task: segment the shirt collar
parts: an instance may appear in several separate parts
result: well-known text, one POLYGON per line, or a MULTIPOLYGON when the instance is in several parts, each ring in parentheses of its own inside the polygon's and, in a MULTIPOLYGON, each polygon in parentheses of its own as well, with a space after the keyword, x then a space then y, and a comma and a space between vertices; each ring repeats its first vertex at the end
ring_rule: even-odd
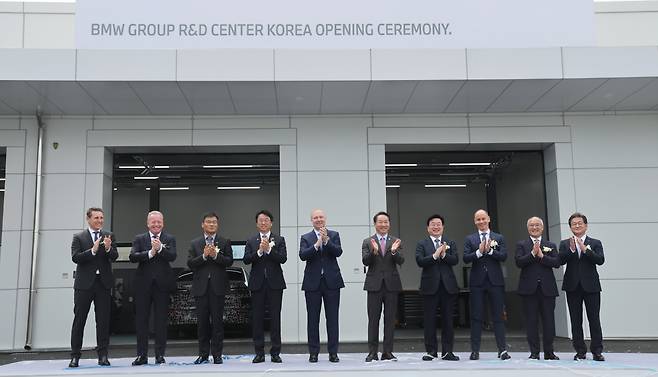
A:
POLYGON ((382 237, 385 241, 388 240, 388 234, 381 235, 377 233, 376 234, 377 240, 380 240, 381 242, 382 237))
POLYGON ((538 240, 541 244, 542 238, 541 236, 537 238, 535 238, 531 236, 530 237, 532 242, 534 243, 535 240, 538 240))
POLYGON ((440 242, 442 238, 442 236, 434 237, 436 236, 430 236, 431 240, 434 242, 436 242, 438 240, 440 242))
POLYGON ((94 230, 92 228, 88 228, 88 230, 90 234, 92 237, 93 238, 95 232, 98 232, 99 236, 102 232, 102 229, 94 230))
POLYGON ((259 236, 262 238, 264 236, 268 239, 269 239, 271 235, 271 231, 269 232, 268 232, 264 234, 260 232, 259 231, 259 236))
POLYGON ((154 236, 155 236, 159 237, 161 234, 162 233, 158 234, 155 234, 149 231, 150 238, 154 238, 154 236))

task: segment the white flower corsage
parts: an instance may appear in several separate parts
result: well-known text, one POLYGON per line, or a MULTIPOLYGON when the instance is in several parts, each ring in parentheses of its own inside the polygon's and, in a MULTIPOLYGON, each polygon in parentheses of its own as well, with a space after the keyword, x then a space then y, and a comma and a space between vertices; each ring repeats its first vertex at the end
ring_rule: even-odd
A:
POLYGON ((549 247, 544 246, 542 250, 545 253, 550 252, 552 249, 549 247))
POLYGON ((269 248, 272 249, 275 245, 274 239, 273 241, 272 239, 269 243, 269 248))
POLYGON ((497 247, 498 245, 497 241, 494 239, 493 238, 490 242, 490 247, 493 248, 497 247))
POLYGON ((445 250, 449 250, 450 248, 450 246, 448 244, 444 243, 445 247, 445 250))
POLYGON ((215 246, 215 251, 216 253, 220 253, 221 251, 220 247, 219 246, 215 246))
POLYGON ((590 246, 591 245, 586 245, 586 248, 584 249, 591 251, 592 250, 590 246))

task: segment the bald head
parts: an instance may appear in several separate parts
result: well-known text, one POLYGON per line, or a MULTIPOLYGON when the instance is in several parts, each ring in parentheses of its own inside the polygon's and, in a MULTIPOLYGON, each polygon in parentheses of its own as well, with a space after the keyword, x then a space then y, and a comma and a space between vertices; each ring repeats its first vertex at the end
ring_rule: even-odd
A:
POLYGON ((322 228, 326 227, 326 217, 324 211, 320 209, 316 209, 311 212, 311 221, 314 228, 314 229, 318 230, 322 228))
POLYGON ((485 231, 488 231, 489 229, 490 218, 487 212, 483 209, 480 209, 475 212, 474 217, 474 222, 479 232, 485 231))

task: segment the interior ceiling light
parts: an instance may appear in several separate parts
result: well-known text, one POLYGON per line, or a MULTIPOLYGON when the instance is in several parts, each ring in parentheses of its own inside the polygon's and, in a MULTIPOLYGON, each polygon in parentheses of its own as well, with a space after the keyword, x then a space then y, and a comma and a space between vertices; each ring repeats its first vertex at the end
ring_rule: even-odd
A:
POLYGON ((134 179, 137 180, 156 180, 160 178, 156 176, 155 176, 135 176, 134 179))
POLYGON ((259 186, 218 186, 217 189, 220 190, 256 190, 262 188, 259 186))
POLYGON ((119 169, 143 169, 146 167, 144 166, 138 166, 124 165, 122 166, 118 166, 119 169))
POLYGON ((416 163, 392 163, 388 164, 385 164, 385 167, 416 167, 419 165, 416 163))
POLYGON ((493 164, 489 162, 456 162, 454 163, 449 163, 449 166, 489 166, 493 164))
POLYGON ((398 188, 401 186, 399 185, 386 185, 386 188, 398 188))
POLYGON ((160 187, 159 189, 162 191, 178 191, 189 190, 189 187, 186 187, 183 186, 179 187, 160 187))
POLYGON ((423 186, 426 188, 465 188, 466 186, 466 184, 427 184, 423 186))
POLYGON ((168 165, 156 165, 152 168, 159 169, 168 169, 171 167, 168 165))

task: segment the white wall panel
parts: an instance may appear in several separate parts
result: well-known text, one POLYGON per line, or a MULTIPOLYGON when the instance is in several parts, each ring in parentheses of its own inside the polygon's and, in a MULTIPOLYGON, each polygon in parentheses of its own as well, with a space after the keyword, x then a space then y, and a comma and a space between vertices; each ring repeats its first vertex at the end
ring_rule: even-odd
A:
POLYGON ((600 169, 575 169, 575 190, 577 197, 578 210, 585 213, 591 221, 602 222, 656 222, 656 213, 658 213, 658 200, 656 200, 656 185, 658 181, 658 167, 654 168, 600 169))
POLYGON ((71 289, 71 298, 73 289, 73 272, 76 268, 76 264, 71 260, 71 246, 74 233, 82 231, 82 227, 78 230, 45 230, 40 233, 40 244, 37 265, 37 276, 36 285, 37 289, 66 288, 71 289))
POLYGON ((372 80, 463 80, 467 78, 466 69, 466 51, 462 49, 443 49, 439 50, 431 49, 372 49, 372 80))
POLYGON ((21 14, 13 13, 0 13, 0 48, 19 48, 23 47, 23 17, 21 14))
POLYGON ((469 127, 470 143, 539 143, 562 142, 569 142, 571 138, 569 128, 565 127, 469 127))
MULTIPOLYGON (((302 263, 299 258, 299 237, 297 227, 285 226, 281 226, 280 235, 284 237, 286 241, 287 259, 286 263, 282 265, 284 277, 289 290, 292 284, 301 284, 301 277, 299 273, 299 265, 302 263)), ((295 305, 295 312, 297 309, 295 305)))
POLYGON ((2 70, 0 70, 0 80, 74 80, 76 76, 76 50, 38 49, 0 49, 0 59, 3 63, 2 70))
POLYGON ((370 50, 303 50, 281 49, 274 52, 275 81, 301 81, 305 80, 318 81, 338 81, 371 80, 370 61, 370 50))
POLYGON ((85 119, 75 119, 71 118, 57 119, 52 119, 48 120, 47 131, 44 136, 43 172, 46 174, 61 173, 84 173, 86 165, 85 162, 85 156, 87 140, 87 132, 91 127, 91 122, 85 119), (57 148, 54 147, 56 142, 57 148))
POLYGON ((177 50, 177 77, 179 81, 274 81, 273 49, 220 49, 218 50, 177 50))
POLYGON ((42 230, 73 229, 77 229, 82 227, 84 223, 84 175, 82 174, 47 174, 43 176, 42 185, 42 197, 41 226, 42 230))
POLYGON ((467 49, 468 71, 467 77, 472 80, 485 79, 543 79, 562 78, 562 69, 561 52, 559 48, 526 48, 522 49, 467 49))
POLYGON ((22 225, 22 220, 23 210, 25 205, 24 200, 24 174, 7 174, 5 182, 4 203, 2 217, 3 221, 2 226, 2 230, 13 231, 20 230, 22 225))
POLYGON ((89 147, 114 146, 187 146, 192 145, 192 132, 189 130, 162 130, 157 132, 141 130, 126 130, 119 132, 107 130, 101 130, 99 131, 89 131, 87 141, 89 147))
POLYGON ((633 77, 654 76, 658 75, 658 49, 655 46, 651 47, 583 47, 563 48, 564 78, 586 78, 609 77, 633 77))
POLYGON ((435 128, 439 127, 444 128, 464 128, 468 127, 467 117, 462 115, 447 115, 443 116, 430 115, 426 116, 373 116, 373 126, 378 128, 389 127, 400 128, 404 127, 415 128, 435 128))
POLYGON ((0 135, 1 145, 5 147, 24 147, 26 140, 26 132, 23 130, 1 130, 0 135))
POLYGON ((370 123, 369 118, 292 118, 292 126, 297 129, 297 140, 298 170, 303 171, 340 170, 367 170, 367 165, 366 129, 370 123))
POLYGON ((571 143, 554 143, 544 150, 544 172, 549 173, 557 169, 573 168, 572 145, 571 143))
POLYGON ((281 129, 290 127, 290 121, 288 116, 263 116, 259 117, 251 116, 245 116, 243 117, 195 117, 194 122, 194 129, 241 129, 245 128, 252 129, 281 129))
POLYGON ((519 113, 515 114, 469 114, 469 127, 548 127, 563 126, 563 120, 561 115, 557 114, 538 113, 538 114, 519 113))
POLYGON ((370 128, 368 130, 368 144, 426 144, 430 142, 438 144, 465 144, 469 142, 469 130, 465 128, 370 128))
MULTIPOLYGON (((346 287, 341 290, 341 297, 339 317, 340 319, 340 342, 363 342, 367 340, 367 293, 363 289, 363 283, 346 283, 346 287)), ((380 343, 383 343, 383 338, 380 338, 380 343)), ((381 320, 383 323, 383 316, 381 320)))
MULTIPOLYGON (((305 341, 299 338, 300 326, 305 322, 305 318, 299 318, 300 311, 299 309, 300 303, 300 298, 302 301, 302 305, 304 305, 303 300, 304 300, 303 293, 301 290, 301 284, 291 283, 286 280, 287 289, 283 291, 283 295, 281 313, 281 338, 283 344, 290 343, 299 343, 305 341)), ((282 352, 287 353, 284 346, 282 352)), ((290 250, 289 252, 289 263, 290 261, 290 250)))
POLYGON ((658 338, 658 327, 654 325, 655 319, 655 314, 658 309, 658 303, 652 299, 642 299, 654 297, 656 288, 658 284, 658 280, 632 279, 602 281, 601 306, 601 316, 602 330, 604 339, 609 338, 658 338))
POLYGON ((599 116, 567 116, 567 122, 571 124, 574 147, 574 167, 578 168, 601 167, 658 167, 658 149, 656 145, 658 138, 658 115, 653 114, 645 115, 599 116))
POLYGON ((172 81, 176 81, 176 52, 171 50, 77 50, 77 80, 100 81, 172 81))
POLYGON ((279 222, 280 226, 297 226, 299 220, 298 217, 297 204, 298 192, 297 172, 284 172, 286 171, 280 173, 280 185, 279 189, 280 195, 280 207, 281 209, 279 222))
POLYGON ((555 225, 561 223, 565 223, 568 218, 576 209, 576 195, 574 189, 574 181, 573 170, 569 169, 560 169, 545 175, 545 182, 546 192, 548 225, 555 225))
POLYGON ((75 48, 75 14, 30 13, 26 13, 25 18, 24 47, 28 49, 50 48, 61 49, 71 49, 75 48))
POLYGON ((18 276, 18 271, 17 267, 19 263, 21 243, 21 232, 17 230, 3 230, 2 235, 2 244, 0 247, 0 290, 15 289, 17 288, 18 276))
POLYGON ((0 331, 3 335, 0 339, 0 350, 10 350, 15 349, 14 342, 16 312, 16 304, 17 290, 12 289, 10 290, 1 289, 0 292, 0 302, 4 303, 0 307, 0 331))
POLYGON ((224 129, 212 130, 206 129, 198 130, 194 129, 192 133, 193 139, 192 144, 196 146, 219 145, 294 145, 296 140, 296 133, 294 129, 287 128, 283 129, 269 129, 266 131, 259 129, 224 129))
POLYGON ((186 130, 192 128, 192 122, 190 117, 168 117, 164 118, 152 117, 138 117, 134 118, 130 117, 110 117, 106 118, 98 117, 93 120, 93 130, 151 130, 155 131, 166 130, 186 130))

